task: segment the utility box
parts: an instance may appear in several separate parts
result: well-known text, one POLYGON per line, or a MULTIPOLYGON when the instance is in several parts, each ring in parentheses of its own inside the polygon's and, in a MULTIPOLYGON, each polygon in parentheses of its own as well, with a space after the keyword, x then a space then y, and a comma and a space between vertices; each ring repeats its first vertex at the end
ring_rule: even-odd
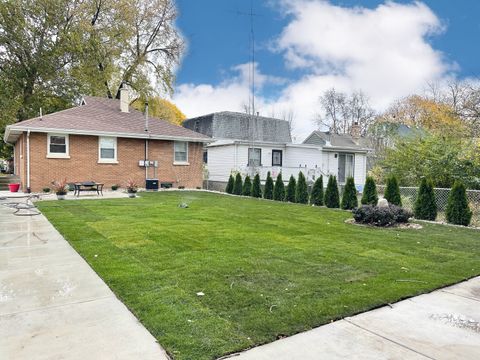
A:
POLYGON ((157 179, 146 179, 146 190, 152 190, 157 191, 159 188, 159 180, 157 179))

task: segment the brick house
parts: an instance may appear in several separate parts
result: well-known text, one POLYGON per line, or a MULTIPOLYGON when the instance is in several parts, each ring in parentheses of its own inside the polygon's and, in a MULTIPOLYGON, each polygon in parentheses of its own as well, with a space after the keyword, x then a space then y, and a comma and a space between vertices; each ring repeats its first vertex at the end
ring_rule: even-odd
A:
POLYGON ((134 179, 140 186, 144 186, 147 178, 157 178, 161 184, 190 188, 201 187, 203 180, 203 146, 210 141, 209 137, 162 120, 151 118, 139 111, 129 108, 128 93, 127 89, 121 89, 121 100, 93 97, 85 97, 79 106, 17 123, 7 126, 4 138, 6 142, 14 145, 14 173, 20 177, 21 189, 39 192, 45 187, 51 187, 52 181, 66 178, 68 182, 93 181, 104 183, 106 187, 116 184, 123 186, 127 179, 134 179))

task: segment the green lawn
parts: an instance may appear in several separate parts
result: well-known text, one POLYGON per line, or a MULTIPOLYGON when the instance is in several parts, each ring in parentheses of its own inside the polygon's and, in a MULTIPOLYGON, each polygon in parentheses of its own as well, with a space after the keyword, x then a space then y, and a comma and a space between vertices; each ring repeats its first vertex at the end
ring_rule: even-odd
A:
POLYGON ((331 321, 418 294, 480 274, 480 231, 425 224, 423 230, 374 229, 344 223, 351 213, 306 206, 196 192, 163 192, 159 193, 142 193, 139 199, 127 199, 38 202, 39 208, 175 359, 211 359, 315 327, 331 321), (184 210, 176 205, 186 201, 190 207, 184 210))

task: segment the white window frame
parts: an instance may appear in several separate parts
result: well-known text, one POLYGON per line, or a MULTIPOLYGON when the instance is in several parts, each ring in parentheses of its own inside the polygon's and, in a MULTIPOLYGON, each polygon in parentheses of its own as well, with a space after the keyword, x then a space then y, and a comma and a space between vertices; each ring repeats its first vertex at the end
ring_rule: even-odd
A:
POLYGON ((117 137, 103 136, 99 136, 98 139, 98 163, 105 164, 118 164, 118 162, 117 158, 118 154, 117 137), (113 159, 109 158, 101 158, 101 140, 103 139, 113 139, 114 141, 114 157, 113 159))
POLYGON ((69 153, 69 136, 68 134, 48 133, 47 136, 47 158, 51 158, 68 159, 70 158, 69 153), (52 136, 63 137, 65 137, 66 152, 64 153, 52 153, 50 152, 51 138, 52 136))
POLYGON ((249 149, 248 147, 247 160, 247 166, 250 167, 259 167, 263 166, 262 163, 262 148, 254 147, 250 147, 249 149), (253 162, 251 158, 251 154, 254 154, 257 149, 259 153, 259 159, 258 157, 259 164, 257 165, 253 164, 253 162))
POLYGON ((189 165, 189 143, 186 141, 174 141, 173 152, 173 164, 176 165, 189 165), (177 161, 176 158, 176 152, 177 154, 176 147, 178 143, 185 143, 186 145, 186 160, 184 161, 177 161))

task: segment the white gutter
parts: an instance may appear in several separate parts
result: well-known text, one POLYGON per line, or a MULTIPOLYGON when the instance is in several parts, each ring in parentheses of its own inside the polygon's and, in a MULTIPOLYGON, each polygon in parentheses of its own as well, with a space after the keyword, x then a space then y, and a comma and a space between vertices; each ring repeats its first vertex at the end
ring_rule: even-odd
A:
POLYGON ((27 163, 27 170, 26 168, 27 176, 27 192, 31 191, 30 190, 30 130, 28 130, 27 133, 26 151, 27 163))

